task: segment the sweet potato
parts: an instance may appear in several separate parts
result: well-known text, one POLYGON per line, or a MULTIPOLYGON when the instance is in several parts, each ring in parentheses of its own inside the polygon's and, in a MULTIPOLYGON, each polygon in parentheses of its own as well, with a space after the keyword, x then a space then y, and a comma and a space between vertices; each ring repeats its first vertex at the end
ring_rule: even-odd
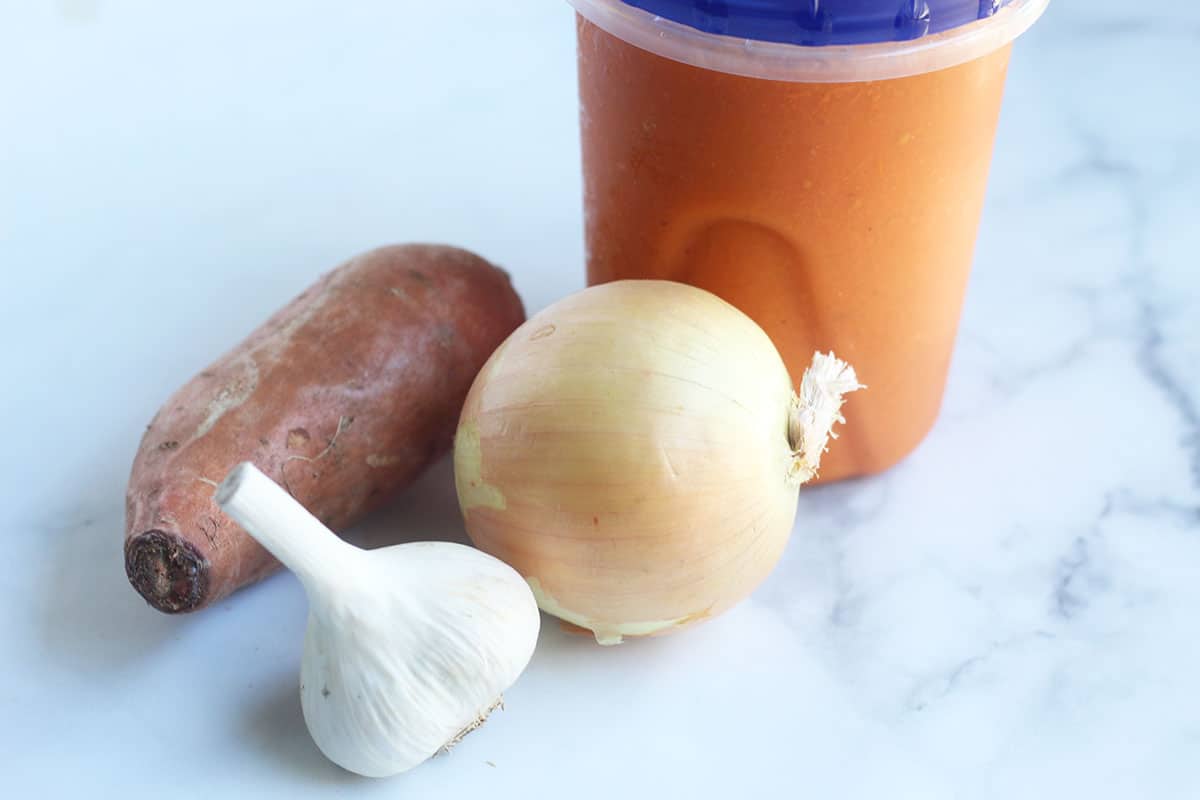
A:
POLYGON ((134 462, 126 499, 125 568, 131 584, 153 607, 169 613, 196 610, 274 571, 279 565, 265 550, 220 512, 212 499, 214 487, 239 461, 252 461, 333 529, 349 526, 415 478, 421 470, 449 449, 460 410, 474 377, 489 355, 524 319, 524 310, 505 273, 470 252, 442 246, 409 245, 381 248, 356 257, 324 277, 172 396, 149 424, 134 462))

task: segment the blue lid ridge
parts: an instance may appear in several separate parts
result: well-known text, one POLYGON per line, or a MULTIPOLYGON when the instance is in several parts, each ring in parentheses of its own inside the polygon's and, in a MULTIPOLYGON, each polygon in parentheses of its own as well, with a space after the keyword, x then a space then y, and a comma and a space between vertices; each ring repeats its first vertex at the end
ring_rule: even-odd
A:
POLYGON ((865 44, 912 40, 992 17, 1011 0, 621 0, 626 4, 707 33, 767 42, 776 42, 810 46, 865 44))

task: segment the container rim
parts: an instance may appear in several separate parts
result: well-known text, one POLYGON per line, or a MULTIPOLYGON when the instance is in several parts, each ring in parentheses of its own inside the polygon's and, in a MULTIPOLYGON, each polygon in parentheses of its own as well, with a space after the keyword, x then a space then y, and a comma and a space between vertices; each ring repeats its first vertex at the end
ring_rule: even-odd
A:
POLYGON ((672 60, 707 69, 748 77, 781 81, 813 83, 844 83, 902 78, 948 68, 988 54, 1008 44, 1030 28, 1046 9, 1050 0, 1013 0, 991 17, 914 40, 865 44, 810 46, 754 40, 709 33, 655 15, 618 0, 566 0, 583 18, 627 43, 672 60))

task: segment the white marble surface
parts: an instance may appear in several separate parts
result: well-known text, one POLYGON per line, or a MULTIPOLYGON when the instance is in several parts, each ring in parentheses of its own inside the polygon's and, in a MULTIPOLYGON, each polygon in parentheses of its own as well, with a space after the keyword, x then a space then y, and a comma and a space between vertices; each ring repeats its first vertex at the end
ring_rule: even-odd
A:
MULTIPOLYGON (((572 24, 565 3, 454 3, 454 11, 418 12, 405 3, 215 2, 188 5, 87 0, 0 4, 0 338, 4 362, 0 588, 0 781, 9 796, 323 797, 965 797, 1194 798, 1200 795, 1200 95, 1200 5, 1059 0, 1016 50, 975 269, 943 417, 928 441, 904 465, 878 478, 804 492, 796 534, 779 569, 749 603, 685 635, 602 650, 547 625, 530 669, 492 720, 447 756, 391 782, 360 780, 325 763, 306 736, 294 686, 306 606, 296 580, 283 574, 190 618, 151 612, 124 582, 120 551, 123 486, 139 433, 165 394, 333 263, 388 240, 446 240, 470 247, 510 267, 531 309, 582 285, 572 24)), ((462 535, 444 464, 367 527, 367 538, 462 535)))

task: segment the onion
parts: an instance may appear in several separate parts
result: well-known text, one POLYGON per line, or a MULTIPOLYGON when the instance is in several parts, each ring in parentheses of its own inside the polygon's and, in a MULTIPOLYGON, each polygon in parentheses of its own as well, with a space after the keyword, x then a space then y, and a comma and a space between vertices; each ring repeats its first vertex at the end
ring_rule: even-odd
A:
POLYGON ((749 594, 776 565, 793 526, 799 485, 815 475, 845 393, 860 388, 852 368, 830 355, 816 354, 797 395, 781 357, 764 331, 742 312, 706 291, 670 281, 618 281, 593 287, 554 303, 519 327, 486 362, 469 393, 456 435, 454 459, 458 496, 470 538, 477 547, 508 562, 527 579, 542 610, 592 632, 601 644, 619 643, 624 637, 661 634, 718 614, 749 594))

